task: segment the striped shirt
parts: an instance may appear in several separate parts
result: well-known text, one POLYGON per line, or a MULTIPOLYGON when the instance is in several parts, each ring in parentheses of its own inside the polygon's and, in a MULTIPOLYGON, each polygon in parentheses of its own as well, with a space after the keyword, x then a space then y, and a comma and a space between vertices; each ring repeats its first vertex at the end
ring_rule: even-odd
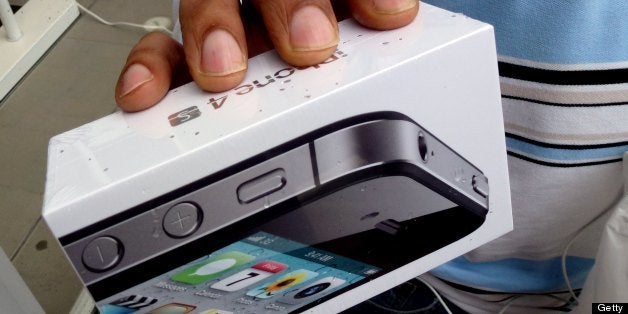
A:
MULTIPOLYGON (((566 270, 573 289, 581 288, 594 262, 598 238, 592 230, 603 224, 593 220, 605 213, 623 194, 621 157, 628 149, 628 1, 624 0, 424 0, 429 3, 495 25, 511 187, 514 222, 513 232, 466 255, 458 258, 434 270, 432 274, 449 284, 436 283, 447 296, 471 312, 497 312, 516 295, 521 301, 516 303, 559 309, 569 306, 561 298, 568 298, 561 257, 571 238, 578 237, 567 253, 566 270), (548 293, 556 295, 539 296, 548 293)), ((531 308, 519 308, 522 313, 530 313, 531 308)))

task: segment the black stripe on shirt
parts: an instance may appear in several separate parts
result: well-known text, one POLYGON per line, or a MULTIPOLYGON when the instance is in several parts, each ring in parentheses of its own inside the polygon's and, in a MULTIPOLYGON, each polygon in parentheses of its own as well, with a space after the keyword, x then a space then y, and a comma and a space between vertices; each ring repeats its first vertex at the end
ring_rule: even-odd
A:
POLYGON ((628 68, 600 70, 552 70, 536 68, 503 62, 498 62, 500 76, 510 78, 541 83, 560 85, 600 85, 628 83, 628 68))
MULTIPOLYGON (((536 292, 520 292, 498 291, 483 290, 483 289, 468 286, 451 281, 436 277, 439 280, 456 289, 474 294, 481 295, 503 295, 504 299, 492 301, 487 302, 498 303, 506 301, 514 295, 519 295, 540 296, 552 294, 553 295, 567 294, 570 292, 568 290, 554 291, 549 291, 534 293, 536 292)), ((582 290, 575 287, 574 292, 578 293, 582 290)))
POLYGON ((598 107, 617 106, 621 106, 628 105, 628 102, 621 102, 603 103, 581 104, 566 104, 549 102, 520 97, 508 95, 502 95, 502 99, 508 99, 517 100, 543 105, 561 107, 579 108, 586 107, 598 107))

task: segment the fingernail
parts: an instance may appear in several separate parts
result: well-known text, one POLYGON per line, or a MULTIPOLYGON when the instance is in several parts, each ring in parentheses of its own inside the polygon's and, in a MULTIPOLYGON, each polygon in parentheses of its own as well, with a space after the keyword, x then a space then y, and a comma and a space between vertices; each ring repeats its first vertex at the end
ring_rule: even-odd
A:
POLYGON ((222 76, 241 71, 246 69, 246 61, 240 48, 235 38, 228 32, 222 29, 216 29, 209 33, 205 39, 202 47, 201 62, 200 67, 202 74, 210 76, 222 76))
POLYGON ((373 0, 375 10, 379 13, 386 14, 394 14, 405 11, 409 9, 413 8, 418 5, 418 0, 373 0))
POLYGON ((300 51, 318 50, 331 47, 337 44, 338 40, 338 36, 336 30, 327 16, 318 6, 309 5, 301 8, 294 12, 290 24, 289 34, 291 45, 294 50, 300 51))
POLYGON ((136 63, 129 66, 125 72, 122 77, 122 97, 123 97, 132 92, 144 84, 154 79, 154 77, 148 68, 142 64, 136 63))

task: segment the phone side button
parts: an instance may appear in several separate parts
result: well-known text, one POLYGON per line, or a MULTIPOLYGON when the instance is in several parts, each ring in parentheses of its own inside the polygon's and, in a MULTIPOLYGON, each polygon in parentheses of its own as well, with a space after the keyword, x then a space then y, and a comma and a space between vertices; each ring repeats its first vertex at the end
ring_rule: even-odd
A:
POLYGON ((84 249, 82 255, 82 262, 86 268, 93 272, 103 272, 114 268, 121 260, 123 253, 123 247, 119 240, 109 236, 101 236, 91 241, 84 249))
POLYGON ((486 178, 487 177, 474 175, 472 178, 472 186, 474 191, 480 195, 485 198, 487 198, 489 194, 489 189, 488 182, 486 178))
POLYGON ((242 184, 237 188, 237 196, 240 203, 248 204, 254 201, 281 189, 286 185, 285 172, 283 169, 276 169, 267 173, 257 177, 242 184))
POLYGON ((162 221, 163 228, 167 235, 173 238, 183 238, 189 236, 197 230, 202 221, 202 215, 200 210, 195 204, 187 202, 183 202, 173 206, 173 207, 168 210, 162 221))

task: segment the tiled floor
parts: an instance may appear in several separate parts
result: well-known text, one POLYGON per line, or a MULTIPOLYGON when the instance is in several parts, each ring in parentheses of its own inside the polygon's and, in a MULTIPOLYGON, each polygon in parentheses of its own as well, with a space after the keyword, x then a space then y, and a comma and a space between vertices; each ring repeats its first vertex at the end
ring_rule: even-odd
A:
MULTIPOLYGON (((103 25, 86 16, 81 16, 58 42, 6 98, 0 104, 0 201, 0 244, 47 313, 69 313, 81 289, 81 285, 40 215, 44 189, 48 139, 52 136, 108 114, 115 110, 113 91, 117 76, 131 47, 143 34, 142 30, 121 29, 103 25)), ((171 16, 171 0, 78 0, 82 4, 98 14, 112 21, 126 21, 141 23, 153 16, 171 16)))

